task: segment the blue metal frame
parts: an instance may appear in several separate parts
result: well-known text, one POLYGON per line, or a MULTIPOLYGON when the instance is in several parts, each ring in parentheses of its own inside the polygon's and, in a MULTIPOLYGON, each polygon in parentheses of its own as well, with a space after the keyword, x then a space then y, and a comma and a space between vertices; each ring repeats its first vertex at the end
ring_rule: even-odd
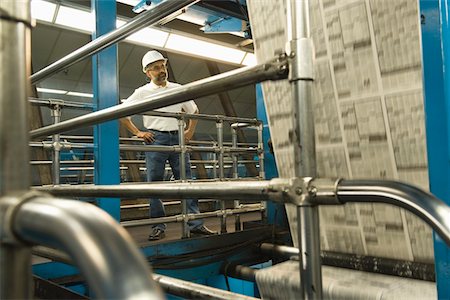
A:
MULTIPOLYGON (((44 279, 50 280, 56 278, 68 276, 74 276, 80 274, 77 268, 73 266, 62 263, 56 262, 51 262, 47 263, 37 264, 32 266, 32 273, 44 279)), ((66 288, 83 295, 89 296, 88 294, 89 290, 87 288, 85 284, 76 284, 66 288)))
POLYGON ((242 32, 248 27, 247 22, 233 17, 225 17, 209 16, 206 21, 204 31, 206 33, 217 33, 238 32, 242 32))
MULTIPOLYGON (((118 121, 114 120, 98 125, 94 126, 94 184, 120 184, 120 175, 119 134, 118 121)), ((118 97, 117 45, 112 45, 99 53, 92 58, 93 72, 93 78, 94 110, 98 110, 117 105, 118 97)), ((96 17, 96 29, 93 35, 94 39, 115 29, 116 27, 116 0, 92 0, 91 5, 96 17)), ((120 221, 120 199, 111 199, 101 198, 97 200, 98 205, 118 221, 120 221)))
MULTIPOLYGON (((422 22, 422 44, 423 66, 425 118, 426 123, 427 143, 430 189, 433 194, 450 204, 450 192, 449 185, 450 179, 449 148, 449 131, 450 103, 449 92, 450 76, 444 71, 448 70, 449 49, 448 44, 449 29, 448 24, 448 4, 447 0, 436 1, 420 0, 420 10, 422 22)), ((450 299, 450 250, 438 236, 434 233, 434 242, 436 277, 439 299, 450 299)))
MULTIPOLYGON (((248 22, 219 12, 196 5, 193 5, 186 9, 184 13, 193 17, 200 20, 204 20, 204 33, 216 33, 239 32, 244 32, 247 38, 248 36, 249 25, 248 22)), ((147 9, 147 10, 161 3, 164 0, 142 0, 132 8, 133 12, 139 13, 147 9)), ((246 0, 240 0, 241 5, 246 6, 246 0)))

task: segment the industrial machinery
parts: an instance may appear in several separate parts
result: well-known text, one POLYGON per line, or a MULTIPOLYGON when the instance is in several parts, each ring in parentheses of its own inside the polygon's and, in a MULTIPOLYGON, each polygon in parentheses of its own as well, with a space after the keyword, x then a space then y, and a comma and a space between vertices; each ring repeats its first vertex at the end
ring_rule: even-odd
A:
MULTIPOLYGON (((249 18, 259 64, 234 70, 187 84, 136 103, 116 105, 118 96, 109 87, 116 63, 115 44, 144 26, 154 24, 198 2, 194 0, 165 0, 115 30, 115 1, 92 1, 97 18, 96 39, 30 76, 27 40, 31 26, 28 1, 0 2, 0 32, 5 46, 0 52, 2 61, 0 99, 0 157, 1 271, 0 298, 31 298, 31 280, 34 273, 34 293, 40 298, 134 298, 157 299, 167 297, 222 299, 361 298, 396 297, 449 298, 448 271, 450 236, 450 209, 446 190, 447 152, 436 146, 436 140, 447 142, 445 72, 439 72, 439 82, 427 80, 429 70, 441 69, 447 53, 447 1, 425 1, 415 10, 403 0, 397 10, 411 16, 411 11, 421 12, 422 24, 424 87, 426 101, 425 111, 434 117, 426 119, 431 191, 395 179, 407 179, 408 170, 394 168, 395 177, 386 170, 383 144, 400 151, 402 147, 385 126, 407 121, 388 117, 400 115, 397 83, 405 83, 409 77, 396 77, 403 68, 416 74, 415 52, 397 64, 377 53, 393 50, 389 43, 404 45, 399 41, 379 38, 382 22, 374 17, 386 14, 386 3, 365 0, 342 3, 338 1, 248 1, 249 18), (125 143, 137 139, 119 140, 117 119, 154 110, 165 106, 263 81, 258 88, 259 120, 236 117, 176 114, 165 115, 178 118, 181 130, 186 118, 199 118, 216 123, 217 144, 184 144, 183 130, 179 131, 181 144, 171 149, 125 143), (95 96, 94 111, 67 121, 59 120, 61 106, 78 106, 72 103, 30 99, 36 104, 50 105, 55 124, 28 131, 26 121, 29 81, 33 84, 94 54, 95 96), (180 182, 156 183, 121 183, 120 151, 178 151, 183 159, 186 152, 208 152, 214 155, 212 180, 187 180, 182 174, 180 182), (181 199, 181 212, 161 219, 121 221, 121 199, 150 198, 181 199), (69 147, 88 149, 93 153, 94 184, 61 185, 60 150, 69 147), (29 174, 28 136, 33 147, 47 147, 53 151, 53 185, 32 188, 23 174, 29 174), (178 239, 136 245, 135 227, 162 222, 181 223, 178 239), (219 217, 220 235, 192 238, 187 225, 189 219, 219 217), (213 199, 221 204, 216 209, 199 214, 188 214, 184 198, 213 199), (83 143, 61 141, 61 133, 81 127, 94 125, 94 139, 83 138, 83 143), (243 127, 258 131, 258 144, 249 146, 237 141, 243 127), (380 60, 381 68, 360 75, 356 66, 363 65, 368 56, 380 60), (257 166, 258 172, 250 179, 239 176, 239 166, 249 161, 257 166), (429 227, 434 230, 436 272, 429 258, 429 227), (364 163, 371 160, 370 154, 379 156, 369 167, 378 176, 363 176, 364 163), (233 135, 231 143, 223 140, 224 124, 229 124, 233 135), (31 271, 31 252, 48 260, 34 263, 31 271), (267 144, 269 127, 277 167, 267 144), (370 19, 368 27, 351 27, 352 23, 370 19), (441 61, 429 63, 428 54, 436 52, 441 61), (436 138, 437 119, 444 124, 436 138), (250 212, 258 216, 248 221, 243 215, 250 212), (93 201, 96 205, 62 198, 93 201), (434 19, 441 8, 441 24, 434 19), (225 169, 227 165, 233 170, 227 178, 225 169), (434 33, 440 30, 443 34, 441 40, 434 33), (407 247, 409 256, 403 254, 402 247, 407 247), (356 288, 366 282, 367 289, 356 288)), ((395 136, 399 142, 408 132, 400 132, 395 136)), ((243 9, 242 0, 235 2, 243 9)))

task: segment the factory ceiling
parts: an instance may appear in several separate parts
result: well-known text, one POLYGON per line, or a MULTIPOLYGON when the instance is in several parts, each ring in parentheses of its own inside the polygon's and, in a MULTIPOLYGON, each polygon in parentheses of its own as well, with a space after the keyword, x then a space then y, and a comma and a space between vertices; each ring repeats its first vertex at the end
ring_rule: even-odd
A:
MULTIPOLYGON (((32 63, 33 73, 38 71, 91 41, 90 34, 50 23, 38 21, 32 32, 32 63)), ((162 53, 169 58, 169 79, 183 84, 211 76, 215 68, 222 72, 228 71, 240 66, 236 64, 228 64, 221 62, 194 57, 164 49, 162 53)), ((127 97, 138 87, 146 83, 146 79, 141 70, 141 58, 150 47, 122 40, 118 45, 119 98, 123 99, 127 97)), ((92 68, 91 59, 88 58, 38 83, 36 87, 92 94, 92 68)), ((223 33, 207 34, 202 31, 200 25, 177 19, 173 19, 161 25, 155 26, 164 30, 182 32, 201 39, 205 38, 234 46, 238 48, 243 48, 248 52, 253 50, 251 40, 236 35, 223 33)), ((255 86, 251 86, 229 91, 227 93, 233 104, 238 116, 252 118, 256 117, 255 98, 255 86)), ((196 100, 201 113, 214 115, 219 114, 224 114, 218 94, 196 100)), ((91 102, 93 98, 43 92, 39 92, 39 98, 53 98, 74 101, 91 102)), ((201 135, 215 137, 215 127, 213 123, 201 121, 197 133, 201 135)), ((132 18, 137 15, 132 11, 132 6, 117 2, 118 17, 132 18)), ((78 7, 90 8, 90 1, 60 1, 56 3, 78 7)), ((79 110, 64 110, 62 119, 68 119, 84 113, 79 110)), ((44 123, 51 124, 50 110, 42 108, 44 123)), ((203 1, 201 5, 209 7, 216 5, 209 2, 222 2, 226 4, 231 1, 203 1)), ((236 8, 230 7, 230 13, 236 12, 236 8)), ((86 130, 80 132, 86 133, 86 130)))

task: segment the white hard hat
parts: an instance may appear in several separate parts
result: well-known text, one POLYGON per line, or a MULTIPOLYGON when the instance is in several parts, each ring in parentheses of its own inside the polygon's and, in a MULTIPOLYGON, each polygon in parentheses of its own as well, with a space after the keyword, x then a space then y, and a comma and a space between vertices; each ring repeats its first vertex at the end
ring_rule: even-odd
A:
POLYGON ((152 51, 149 51, 143 56, 142 61, 142 69, 144 73, 147 71, 145 70, 148 65, 154 62, 162 60, 167 61, 167 59, 159 52, 154 50, 150 50, 152 51))

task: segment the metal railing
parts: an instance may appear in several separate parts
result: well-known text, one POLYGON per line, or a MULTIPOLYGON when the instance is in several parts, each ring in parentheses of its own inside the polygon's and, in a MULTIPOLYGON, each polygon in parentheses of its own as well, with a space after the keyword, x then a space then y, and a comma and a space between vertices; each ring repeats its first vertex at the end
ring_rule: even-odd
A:
POLYGON ((107 213, 93 205, 77 201, 52 198, 46 195, 32 194, 15 197, 5 197, 1 199, 2 203, 10 203, 10 208, 6 209, 4 216, 6 220, 2 225, 9 229, 9 233, 3 233, 2 238, 11 239, 19 239, 30 245, 37 244, 60 249, 68 253, 86 280, 95 297, 102 299, 132 299, 141 298, 158 299, 163 296, 151 276, 151 269, 147 267, 144 257, 138 250, 128 233, 107 213), (9 218, 8 214, 13 214, 9 218), (128 288, 132 285, 133 289, 128 288))
MULTIPOLYGON (((258 157, 258 161, 251 161, 259 166, 259 179, 264 179, 264 153, 262 137, 262 127, 261 122, 255 119, 214 115, 158 112, 147 112, 146 115, 169 117, 178 119, 180 125, 179 140, 184 142, 184 124, 186 119, 195 119, 215 122, 218 129, 217 134, 218 143, 211 146, 192 146, 182 143, 177 146, 131 145, 123 143, 119 146, 121 151, 138 151, 142 152, 151 151, 180 153, 181 169, 181 182, 186 181, 186 172, 184 160, 187 152, 212 152, 217 159, 211 161, 213 169, 213 178, 217 180, 225 180, 225 153, 231 156, 231 165, 234 181, 239 178, 237 171, 239 162, 238 158, 241 153, 255 153, 258 157), (258 130, 258 139, 256 147, 245 147, 237 144, 237 129, 244 127, 258 130), (232 132, 232 142, 228 146, 224 145, 223 138, 224 134, 223 129, 223 123, 230 123, 232 132)), ((60 185, 61 171, 93 171, 94 167, 90 165, 61 167, 61 163, 72 165, 71 161, 60 162, 60 152, 64 149, 92 149, 95 144, 85 143, 79 143, 61 142, 59 134, 54 134, 52 142, 31 142, 30 145, 34 147, 42 147, 53 150, 52 168, 54 185, 60 185)), ((232 210, 227 210, 225 201, 220 203, 220 211, 202 214, 201 217, 219 217, 221 224, 221 233, 226 233, 227 216, 235 216, 235 229, 239 231, 241 227, 240 214, 257 211, 261 212, 264 218, 266 212, 264 203, 256 209, 249 209, 241 206, 237 199, 232 210)), ((171 217, 157 218, 150 220, 136 222, 143 225, 153 224, 160 222, 182 222, 183 238, 191 236, 186 222, 200 216, 187 215, 187 207, 183 201, 181 215, 171 217)), ((61 114, 61 108, 65 106, 65 102, 60 100, 48 103, 44 101, 44 104, 50 107, 54 116, 55 124, 59 123, 61 114)), ((127 171, 128 167, 122 166, 120 170, 127 171)), ((41 162, 32 162, 33 165, 41 162)), ((87 173, 82 176, 86 178, 87 173)), ((91 161, 84 161, 84 164, 91 161)), ((69 107, 73 106, 70 102, 69 107)), ((144 172, 146 168, 142 168, 144 172)))
MULTIPOLYGON (((289 67, 297 118, 295 128, 297 136, 294 142, 296 150, 303 149, 296 152, 295 178, 265 181, 215 182, 184 182, 173 184, 161 183, 138 185, 55 187, 46 190, 55 195, 102 197, 117 197, 208 198, 213 197, 224 200, 239 200, 243 202, 251 200, 268 200, 283 203, 289 203, 297 206, 298 232, 301 278, 301 296, 307 299, 321 298, 322 290, 319 255, 320 241, 317 209, 318 205, 337 205, 349 202, 375 202, 386 203, 402 207, 417 215, 432 227, 449 246, 450 244, 450 207, 432 195, 413 186, 398 182, 373 180, 345 180, 315 179, 314 130, 311 111, 310 82, 312 78, 312 50, 309 29, 308 1, 288 0, 289 67)), ((260 81, 286 78, 288 57, 281 57, 269 63, 240 69, 195 82, 169 91, 153 95, 138 103, 120 105, 32 131, 31 137, 36 138, 60 133, 64 131, 136 114, 226 90, 231 87, 235 88, 260 81)), ((5 170, 11 170, 11 176, 18 180, 27 168, 22 160, 18 170, 2 167, 1 174, 6 174, 5 170)), ((29 211, 25 209, 17 221, 31 227, 33 221, 29 211)), ((11 187, 2 190, 2 196, 7 192, 29 188, 25 185, 19 185, 8 179, 11 187)), ((8 141, 16 148, 26 148, 25 138, 16 143, 10 133, 8 141)), ((223 149, 223 141, 218 140, 219 160, 223 149)), ((18 80, 23 84, 13 91, 25 90, 26 82, 18 80)), ((25 117, 10 111, 12 116, 20 120, 25 117)), ((7 123, 0 118, 1 124, 8 128, 7 123)), ((186 222, 188 216, 183 214, 182 219, 186 222)), ((25 229, 19 226, 16 230, 20 232, 25 229)), ((40 79, 40 75, 34 77, 33 81, 40 79)), ((5 158, 5 152, 0 152, 1 157, 5 158)), ((27 208, 28 203, 24 203, 22 207, 27 208)), ((2 201, 2 206, 6 205, 7 201, 2 201)), ((222 130, 219 124, 216 130, 222 130)), ((20 136, 27 136, 22 131, 20 136)), ((12 257, 19 254, 12 252, 12 257)), ((219 170, 219 178, 223 177, 219 170)), ((18 126, 23 129, 27 126, 18 126)), ((37 206, 41 204, 39 199, 37 206)))
MULTIPOLYGON (((186 153, 195 152, 202 152, 219 153, 219 160, 210 162, 216 167, 220 169, 219 173, 223 175, 224 163, 224 155, 228 153, 232 158, 233 169, 237 167, 236 163, 243 163, 242 161, 234 162, 234 158, 239 156, 242 153, 253 153, 258 155, 258 161, 260 170, 259 177, 264 179, 264 152, 262 138, 262 126, 259 120, 254 119, 216 115, 213 116, 201 114, 169 113, 163 112, 154 112, 145 114, 150 115, 175 118, 183 122, 182 127, 185 119, 193 119, 211 121, 218 123, 223 123, 227 122, 231 124, 233 138, 235 138, 236 130, 235 122, 245 122, 246 127, 255 127, 258 131, 258 141, 254 147, 244 146, 235 142, 229 143, 225 147, 225 142, 221 147, 213 141, 195 141, 196 144, 202 144, 202 146, 184 145, 183 147, 179 145, 175 146, 144 145, 142 139, 133 138, 131 139, 120 139, 123 140, 140 142, 140 145, 120 144, 119 146, 121 151, 133 151, 144 152, 148 151, 169 152, 177 152, 184 156, 186 153)), ((52 163, 53 169, 53 184, 59 184, 60 170, 60 151, 76 149, 94 149, 94 143, 76 143, 61 141, 60 134, 54 134, 52 141, 30 142, 30 146, 53 150, 53 159, 52 163)), ((66 102, 61 100, 49 100, 47 101, 41 101, 50 108, 54 117, 54 124, 60 123, 61 108, 66 106, 66 102)), ((180 140, 184 140, 184 131, 179 130, 180 140)), ((219 134, 218 139, 223 141, 223 129, 219 134)), ((78 107, 69 101, 67 107, 78 107)), ((83 137, 84 140, 89 139, 91 141, 92 137, 83 137)), ((42 105, 40 101, 36 100, 38 105, 42 105)), ((36 161, 32 164, 38 164, 40 161, 36 161)), ((205 163, 200 160, 195 163, 205 163)))
MULTIPOLYGON (((31 24, 30 11, 30 1, 0 1, 0 33, 4 46, 0 52, 0 58, 3 63, 0 73, 3 86, 0 90, 0 144, 0 213, 1 217, 0 244, 0 299, 31 299, 31 257, 30 246, 35 243, 60 247, 69 253, 87 280, 96 297, 100 298, 147 299, 160 299, 162 295, 154 281, 142 255, 124 229, 117 225, 113 219, 103 211, 89 204, 53 198, 28 191, 30 183, 28 177, 30 173, 28 153, 27 104, 27 93, 29 86, 30 54, 28 50, 31 24), (116 247, 109 247, 112 241, 116 247)), ((34 82, 78 60, 82 56, 70 55, 64 59, 32 78, 34 82)), ((136 30, 148 23, 144 18, 154 15, 154 22, 164 17, 164 12, 156 9, 137 18, 124 27, 136 30)), ((158 8, 178 8, 193 1, 167 1, 158 8)), ((100 39, 93 42, 100 51, 107 43, 100 44, 100 39)))
MULTIPOLYGON (((223 200, 234 200, 238 199, 242 202, 260 200, 294 204, 299 208, 304 207, 316 207, 320 205, 340 205, 351 202, 358 203, 371 202, 391 204, 406 209, 419 217, 432 227, 441 238, 450 246, 450 207, 431 194, 411 185, 395 181, 369 180, 314 179, 309 177, 301 178, 283 179, 279 178, 268 181, 240 181, 231 183, 225 182, 196 182, 172 184, 164 183, 141 184, 137 185, 95 186, 88 186, 44 188, 44 190, 57 196, 84 197, 149 197, 172 198, 208 198, 212 197, 223 200)), ((303 228, 298 229, 299 238, 320 239, 320 235, 303 235, 303 228)), ((296 217, 301 218, 301 212, 298 208, 296 217)), ((303 255, 317 255, 314 253, 308 252, 303 255)), ((301 277, 303 281, 306 277, 301 277)))

